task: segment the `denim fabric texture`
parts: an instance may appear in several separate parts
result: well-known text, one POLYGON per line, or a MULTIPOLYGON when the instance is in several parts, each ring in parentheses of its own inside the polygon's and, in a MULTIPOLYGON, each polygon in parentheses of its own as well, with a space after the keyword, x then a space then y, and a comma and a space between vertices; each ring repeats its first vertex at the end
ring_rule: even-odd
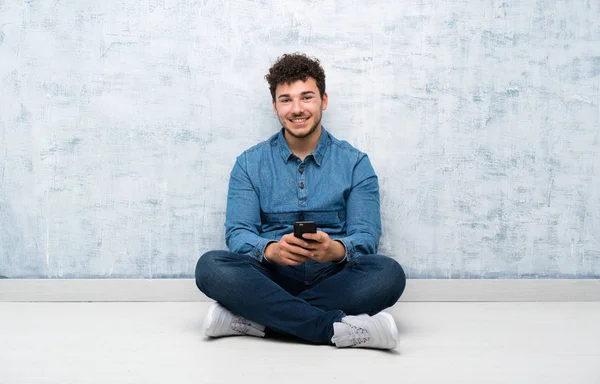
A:
POLYGON ((340 141, 323 128, 317 148, 303 160, 292 153, 284 138, 283 129, 269 139, 247 150, 238 157, 230 175, 226 217, 226 244, 231 252, 249 255, 263 262, 265 249, 269 242, 279 240, 282 236, 293 232, 294 221, 313 220, 317 223, 318 230, 327 233, 332 239, 341 241, 346 248, 345 262, 361 255, 377 253, 379 239, 381 235, 380 202, 378 179, 367 155, 344 141, 340 141))
POLYGON ((289 335, 317 344, 332 344, 333 325, 347 315, 369 314, 373 315, 395 304, 404 291, 406 280, 403 268, 392 258, 377 254, 378 244, 381 235, 380 204, 378 179, 367 156, 346 142, 338 140, 323 128, 316 149, 302 160, 292 153, 284 137, 283 129, 269 139, 247 150, 238 156, 230 175, 226 217, 226 242, 229 250, 210 251, 201 256, 196 267, 196 284, 201 291, 235 314, 265 326, 268 334, 289 335), (294 221, 315 220, 318 230, 325 232, 333 239, 342 242, 346 250, 344 259, 339 262, 320 263, 312 259, 296 266, 283 266, 268 261, 264 256, 265 246, 292 232, 294 221))
POLYGON ((334 322, 339 322, 345 315, 374 314, 394 305, 404 291, 406 279, 402 267, 394 259, 381 255, 364 255, 345 264, 308 262, 298 267, 283 267, 273 263, 263 263, 246 255, 223 251, 211 251, 201 257, 196 266, 196 283, 200 290, 236 314, 268 327, 268 331, 274 331, 280 335, 290 335, 315 344, 331 344, 334 322))

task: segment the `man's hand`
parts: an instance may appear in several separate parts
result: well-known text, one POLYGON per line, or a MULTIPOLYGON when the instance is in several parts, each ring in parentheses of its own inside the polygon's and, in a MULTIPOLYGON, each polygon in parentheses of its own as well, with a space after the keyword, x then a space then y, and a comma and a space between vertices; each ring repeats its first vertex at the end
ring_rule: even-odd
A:
POLYGON ((316 233, 304 233, 302 238, 313 241, 307 241, 306 246, 302 246, 311 252, 310 258, 320 263, 331 262, 340 262, 345 256, 346 251, 344 246, 341 242, 332 240, 327 233, 320 231, 316 233))
POLYGON ((279 242, 270 243, 266 248, 264 256, 268 261, 276 263, 283 266, 297 266, 309 260, 313 251, 307 249, 308 245, 308 241, 296 238, 293 234, 287 234, 282 237, 279 242))

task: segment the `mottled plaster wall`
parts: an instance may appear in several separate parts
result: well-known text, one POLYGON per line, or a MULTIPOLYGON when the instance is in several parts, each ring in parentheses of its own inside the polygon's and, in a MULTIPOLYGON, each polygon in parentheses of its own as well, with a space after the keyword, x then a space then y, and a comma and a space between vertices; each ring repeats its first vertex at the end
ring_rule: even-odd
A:
POLYGON ((236 154, 278 130, 263 77, 272 61, 284 52, 302 51, 320 58, 326 71, 330 103, 323 122, 331 132, 368 153, 380 177, 384 231, 379 250, 400 260, 411 278, 600 277, 600 2, 596 0, 482 1, 469 0, 431 1, 158 1, 35 1, 0 0, 0 274, 9 277, 191 277, 198 256, 209 249, 224 248, 224 215, 228 176, 236 154))

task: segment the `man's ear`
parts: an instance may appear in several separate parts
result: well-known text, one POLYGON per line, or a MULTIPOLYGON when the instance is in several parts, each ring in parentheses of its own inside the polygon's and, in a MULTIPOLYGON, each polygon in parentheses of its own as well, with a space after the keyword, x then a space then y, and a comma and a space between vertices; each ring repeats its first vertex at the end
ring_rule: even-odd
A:
POLYGON ((328 95, 325 91, 322 98, 322 110, 326 110, 328 105, 328 95))
POLYGON ((275 113, 276 114, 277 114, 276 101, 274 100, 272 100, 273 109, 275 113))

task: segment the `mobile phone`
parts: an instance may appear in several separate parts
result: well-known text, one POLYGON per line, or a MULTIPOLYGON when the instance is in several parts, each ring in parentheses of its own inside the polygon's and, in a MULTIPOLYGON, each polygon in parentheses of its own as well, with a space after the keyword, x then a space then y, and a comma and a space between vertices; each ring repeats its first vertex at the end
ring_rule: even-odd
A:
POLYGON ((303 239, 302 235, 302 234, 307 233, 316 233, 317 231, 317 226, 315 221, 297 221, 294 225, 294 235, 295 237, 303 239))

